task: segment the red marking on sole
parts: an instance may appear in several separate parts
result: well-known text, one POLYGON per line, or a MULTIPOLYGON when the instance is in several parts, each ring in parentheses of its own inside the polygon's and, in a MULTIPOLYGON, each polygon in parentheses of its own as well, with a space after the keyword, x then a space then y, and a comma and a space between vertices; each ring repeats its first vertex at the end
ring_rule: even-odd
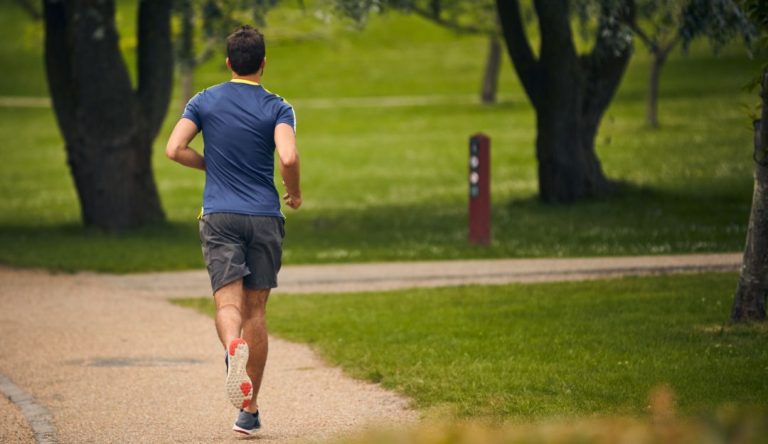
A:
POLYGON ((251 391, 252 387, 252 384, 249 382, 243 382, 242 384, 241 382, 240 388, 243 394, 243 395, 247 396, 251 391))
POLYGON ((247 343, 246 342, 246 341, 241 338, 236 338, 230 342, 228 349, 230 356, 234 356, 235 355, 235 351, 238 345, 247 343))
POLYGON ((242 403, 242 409, 247 409, 249 406, 251 401, 246 399, 242 403))

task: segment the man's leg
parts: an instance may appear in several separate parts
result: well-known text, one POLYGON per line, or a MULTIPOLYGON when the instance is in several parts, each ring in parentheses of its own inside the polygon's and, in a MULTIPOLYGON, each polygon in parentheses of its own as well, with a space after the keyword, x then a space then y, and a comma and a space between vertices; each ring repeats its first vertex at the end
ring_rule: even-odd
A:
POLYGON ((253 395, 253 384, 248 373, 250 362, 249 344, 240 337, 244 318, 243 314, 245 310, 243 280, 239 279, 219 289, 214 295, 217 309, 215 321, 218 334, 223 346, 227 352, 227 376, 225 384, 226 393, 232 405, 243 410, 248 407, 253 395))
POLYGON ((245 297, 243 315, 243 338, 248 344, 250 351, 247 372, 253 384, 253 394, 250 405, 246 410, 255 413, 258 409, 257 399, 263 375, 268 352, 268 338, 265 318, 267 301, 270 293, 270 289, 245 289, 245 297))
POLYGON ((243 322, 244 296, 243 282, 241 278, 222 287, 214 293, 214 297, 216 308, 215 325, 220 340, 226 350, 231 341, 239 337, 241 332, 243 322))

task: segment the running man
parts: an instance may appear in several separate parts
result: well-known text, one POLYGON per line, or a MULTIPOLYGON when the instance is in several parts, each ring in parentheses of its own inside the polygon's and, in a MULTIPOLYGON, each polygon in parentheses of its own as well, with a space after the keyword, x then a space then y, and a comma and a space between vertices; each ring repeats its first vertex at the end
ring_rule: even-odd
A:
POLYGON ((301 205, 299 161, 295 137, 296 120, 293 108, 280 97, 260 86, 266 62, 263 34, 249 26, 243 26, 227 37, 227 65, 232 75, 232 80, 205 89, 190 100, 168 141, 166 153, 169 158, 185 166, 205 171, 203 206, 199 224, 201 246, 211 282, 216 308, 215 326, 226 353, 227 375, 225 387, 229 399, 240 412, 233 428, 236 432, 251 435, 261 427, 257 399, 267 357, 268 341, 265 319, 266 305, 271 289, 277 287, 277 275, 281 265, 284 217, 280 209, 280 199, 273 180, 275 149, 278 154, 280 171, 286 191, 283 197, 287 206, 297 210, 301 205), (200 130, 204 139, 204 157, 188 146, 200 130))

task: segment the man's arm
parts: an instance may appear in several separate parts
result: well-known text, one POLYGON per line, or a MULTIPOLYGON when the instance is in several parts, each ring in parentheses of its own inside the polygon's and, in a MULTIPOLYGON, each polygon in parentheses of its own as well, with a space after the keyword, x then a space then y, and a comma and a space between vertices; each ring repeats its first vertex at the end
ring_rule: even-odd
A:
POLYGON ((202 170, 205 170, 205 160, 202 156, 188 145, 197 134, 199 130, 193 121, 186 118, 181 118, 174 128, 169 138, 166 148, 166 153, 167 157, 185 166, 202 170))
POLYGON ((300 186, 300 173, 299 156, 296 145, 295 133, 293 127, 286 123, 279 123, 275 129, 275 138, 276 148, 279 158, 279 170, 286 188, 286 193, 283 197, 287 205, 293 209, 297 209, 301 206, 302 202, 300 186))

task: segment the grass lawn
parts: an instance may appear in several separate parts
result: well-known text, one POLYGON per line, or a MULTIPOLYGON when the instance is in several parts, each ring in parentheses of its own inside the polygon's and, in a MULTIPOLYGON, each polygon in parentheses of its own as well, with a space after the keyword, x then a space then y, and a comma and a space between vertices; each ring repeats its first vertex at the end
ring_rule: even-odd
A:
MULTIPOLYGON (((709 411, 725 403, 766 406, 768 387, 765 378, 768 367, 768 331, 763 327, 724 327, 737 277, 731 273, 648 277, 574 283, 462 287, 371 293, 300 296, 280 295, 271 298, 268 317, 271 331, 284 338, 309 343, 326 358, 356 377, 371 380, 410 396, 418 408, 428 413, 507 420, 599 414, 637 415, 646 411, 648 393, 659 384, 668 384, 675 393, 682 413, 709 411)), ((179 300, 181 304, 213 314, 212 298, 179 300)))
MULTIPOLYGON (((265 86, 289 98, 297 109, 305 205, 298 213, 287 211, 286 263, 498 257, 609 255, 729 251, 743 248, 751 191, 751 138, 748 115, 741 106, 755 104, 756 95, 741 90, 759 64, 746 58, 738 47, 728 48, 721 57, 712 56, 705 45, 696 45, 688 56, 675 53, 663 74, 660 116, 663 128, 655 132, 644 128, 642 122, 648 56, 639 48, 597 137, 597 148, 607 175, 630 182, 632 188, 621 197, 569 206, 548 206, 537 202, 534 115, 506 59, 501 76, 502 101, 495 106, 481 106, 469 100, 478 88, 486 43, 482 38, 458 36, 413 17, 392 14, 374 18, 362 34, 337 23, 325 26, 290 9, 277 9, 266 32, 271 39, 265 86), (479 130, 492 136, 492 185, 494 240, 490 248, 472 248, 466 244, 467 138, 479 130), (388 107, 370 106, 322 108, 313 99, 413 95, 443 98, 435 104, 388 107)), ((176 99, 155 145, 154 170, 169 223, 121 235, 80 228, 78 204, 54 117, 51 109, 0 108, 0 194, 0 263, 68 270, 85 269, 122 272, 202 267, 194 218, 200 206, 203 176, 165 160, 161 149, 180 108, 176 99)), ((0 82, 0 95, 45 96, 40 25, 28 21, 14 4, 0 4, 0 35, 8 35, 0 51, 4 75, 0 82)), ((126 37, 122 43, 131 67, 134 47, 132 2, 121 2, 119 21, 126 37)), ((227 79, 217 59, 200 68, 196 80, 198 88, 227 79)))

